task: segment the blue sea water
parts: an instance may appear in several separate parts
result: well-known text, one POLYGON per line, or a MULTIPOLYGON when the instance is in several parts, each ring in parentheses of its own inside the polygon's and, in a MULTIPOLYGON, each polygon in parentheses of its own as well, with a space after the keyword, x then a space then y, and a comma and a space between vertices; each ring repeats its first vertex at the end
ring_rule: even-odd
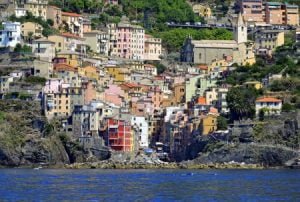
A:
POLYGON ((105 201, 213 201, 300 201, 300 170, 190 170, 79 170, 45 169, 36 170, 30 169, 0 169, 0 201, 105 201))

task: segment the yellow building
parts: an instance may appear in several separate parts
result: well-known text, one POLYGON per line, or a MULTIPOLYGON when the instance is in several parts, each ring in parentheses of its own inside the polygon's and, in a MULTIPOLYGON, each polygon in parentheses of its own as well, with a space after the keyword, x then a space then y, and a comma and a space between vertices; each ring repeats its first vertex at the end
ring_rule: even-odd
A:
POLYGON ((193 12, 199 15, 200 16, 207 18, 211 17, 212 13, 210 7, 208 6, 198 4, 194 4, 196 5, 193 5, 193 12))
POLYGON ((43 27, 39 24, 31 22, 26 22, 21 25, 21 33, 22 37, 26 40, 30 40, 28 39, 31 38, 31 40, 35 38, 40 38, 44 35, 42 35, 43 27))
POLYGON ((72 66, 76 67, 80 66, 81 60, 81 58, 80 53, 71 51, 62 51, 58 53, 57 52, 57 57, 64 58, 66 58, 66 64, 68 64, 72 66))
POLYGON ((45 100, 48 107, 45 108, 45 114, 47 118, 47 119, 51 119, 54 117, 66 117, 70 115, 71 113, 71 106, 70 104, 71 102, 67 87, 60 92, 53 93, 49 93, 45 94, 45 100))
POLYGON ((81 69, 80 67, 78 71, 79 75, 86 77, 90 79, 94 79, 98 81, 99 81, 100 77, 100 73, 98 69, 96 68, 98 67, 91 66, 87 66, 82 68, 81 69))
POLYGON ((255 81, 247 81, 249 82, 245 82, 243 85, 244 87, 249 88, 254 88, 258 90, 262 88, 263 86, 261 82, 255 81))
POLYGON ((213 114, 209 114, 204 116, 203 116, 202 120, 200 124, 201 132, 202 130, 202 135, 207 135, 217 130, 217 115, 213 114))
POLYGON ((127 79, 128 81, 128 77, 130 73, 129 69, 124 67, 112 66, 106 66, 105 68, 108 74, 113 78, 116 83, 122 83, 126 81, 127 79))
POLYGON ((82 47, 86 46, 86 44, 84 42, 85 39, 70 33, 62 33, 60 34, 48 36, 48 40, 51 41, 55 43, 55 50, 58 52, 66 50, 77 51, 79 51, 78 52, 82 50, 82 47))
POLYGON ((215 60, 211 63, 212 64, 208 66, 208 72, 215 70, 213 69, 217 67, 219 68, 219 70, 223 71, 227 70, 227 68, 231 65, 232 57, 228 56, 226 59, 216 60, 215 60))

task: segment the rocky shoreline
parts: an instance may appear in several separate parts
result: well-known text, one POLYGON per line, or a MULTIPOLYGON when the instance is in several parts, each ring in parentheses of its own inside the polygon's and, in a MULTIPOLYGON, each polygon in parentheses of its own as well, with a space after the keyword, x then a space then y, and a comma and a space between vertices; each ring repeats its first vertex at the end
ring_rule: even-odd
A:
POLYGON ((155 163, 151 164, 143 163, 138 164, 127 162, 118 163, 105 161, 105 162, 99 161, 101 162, 81 163, 67 164, 62 168, 71 169, 262 169, 267 168, 257 164, 231 163, 225 163, 205 164, 199 164, 177 163, 155 163))

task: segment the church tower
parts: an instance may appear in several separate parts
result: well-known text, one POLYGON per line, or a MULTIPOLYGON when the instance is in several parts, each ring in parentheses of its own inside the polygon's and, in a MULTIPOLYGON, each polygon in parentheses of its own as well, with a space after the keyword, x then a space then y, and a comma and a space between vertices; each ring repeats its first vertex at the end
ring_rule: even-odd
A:
POLYGON ((240 12, 238 16, 237 22, 234 28, 234 38, 235 40, 238 44, 247 42, 247 27, 245 22, 240 12))

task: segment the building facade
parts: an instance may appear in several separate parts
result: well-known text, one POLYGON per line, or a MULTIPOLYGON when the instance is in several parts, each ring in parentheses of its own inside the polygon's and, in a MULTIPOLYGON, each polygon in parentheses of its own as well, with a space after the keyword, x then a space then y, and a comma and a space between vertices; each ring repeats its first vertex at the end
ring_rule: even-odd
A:
POLYGON ((21 27, 19 22, 2 22, 3 30, 0 30, 0 47, 14 47, 19 43, 21 43, 21 27))

